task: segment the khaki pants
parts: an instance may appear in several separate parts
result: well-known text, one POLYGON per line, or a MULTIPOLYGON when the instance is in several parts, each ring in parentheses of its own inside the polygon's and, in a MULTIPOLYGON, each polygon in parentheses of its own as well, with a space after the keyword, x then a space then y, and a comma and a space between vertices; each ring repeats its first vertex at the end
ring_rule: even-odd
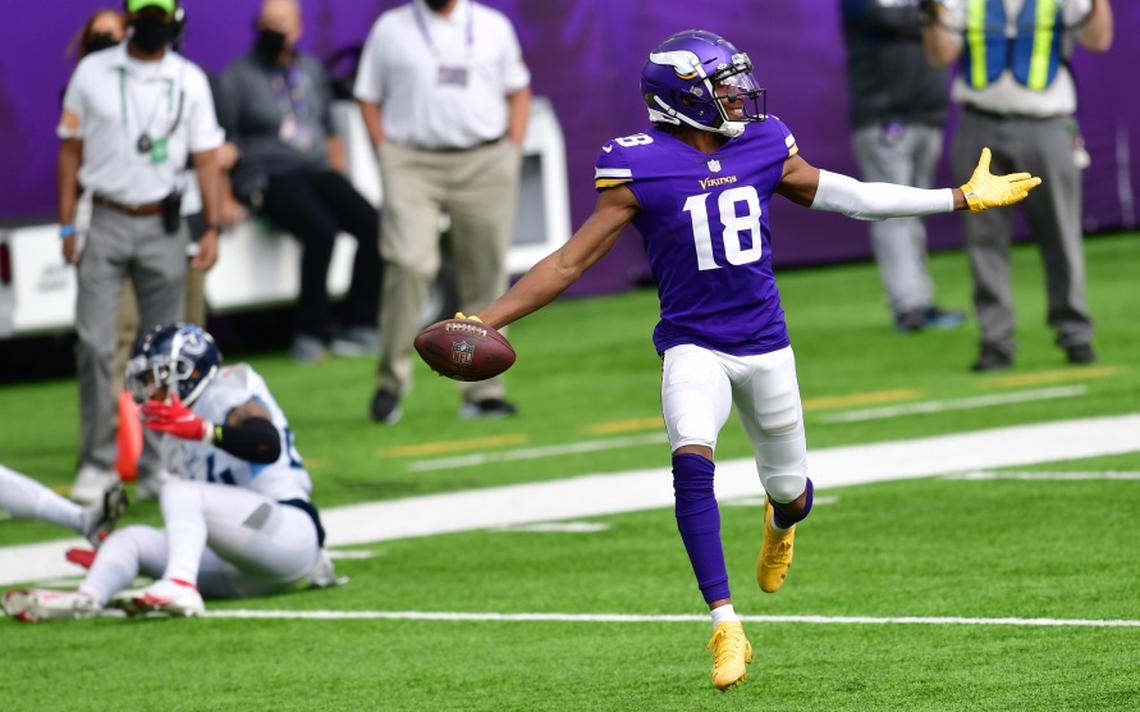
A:
MULTIPOLYGON (((445 152, 424 151, 387 142, 380 146, 378 156, 385 196, 381 219, 380 251, 385 264, 380 314, 382 350, 378 376, 378 387, 400 394, 409 388, 413 370, 413 340, 420 327, 420 314, 441 264, 439 222, 444 210, 451 218, 451 247, 455 265, 460 306, 465 313, 474 314, 507 290, 506 256, 514 234, 521 167, 520 149, 504 140, 465 151, 445 152)), ((498 378, 458 385, 463 399, 470 402, 505 396, 505 384, 498 378)))

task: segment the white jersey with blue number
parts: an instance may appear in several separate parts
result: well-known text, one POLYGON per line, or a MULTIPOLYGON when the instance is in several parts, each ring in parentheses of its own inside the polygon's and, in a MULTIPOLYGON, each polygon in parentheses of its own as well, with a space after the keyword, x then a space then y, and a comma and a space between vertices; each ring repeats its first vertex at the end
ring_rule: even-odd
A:
POLYGON ((310 500, 311 481, 294 443, 294 437, 283 412, 274 399, 262 377, 246 363, 222 368, 191 407, 194 413, 215 424, 223 424, 231 410, 255 399, 268 410, 281 438, 281 454, 275 462, 266 464, 249 462, 226 452, 213 445, 184 440, 186 457, 186 478, 194 480, 231 485, 250 489, 276 501, 295 499, 310 500))

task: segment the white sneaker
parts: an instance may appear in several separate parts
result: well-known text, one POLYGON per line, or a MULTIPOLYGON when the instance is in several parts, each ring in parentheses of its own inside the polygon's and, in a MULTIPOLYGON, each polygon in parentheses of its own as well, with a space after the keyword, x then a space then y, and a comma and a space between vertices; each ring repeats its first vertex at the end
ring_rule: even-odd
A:
POLYGON ((5 593, 2 602, 3 609, 10 616, 20 621, 27 622, 62 619, 79 619, 95 617, 102 610, 102 606, 88 595, 77 591, 59 591, 40 589, 14 589, 5 593))
POLYGON ((121 483, 117 482, 104 492, 99 502, 88 507, 84 514, 85 525, 83 533, 90 543, 98 547, 102 542, 114 529, 118 520, 126 510, 128 505, 127 495, 121 483))
POLYGON ((101 501, 104 492, 121 481, 114 471, 101 468, 91 464, 84 464, 79 469, 68 496, 74 501, 81 504, 88 505, 101 501))
POLYGON ((204 602, 196 586, 188 583, 167 579, 161 579, 146 587, 138 590, 122 592, 113 597, 110 605, 123 610, 130 615, 135 615, 153 612, 161 612, 175 616, 190 617, 200 615, 205 612, 204 602))

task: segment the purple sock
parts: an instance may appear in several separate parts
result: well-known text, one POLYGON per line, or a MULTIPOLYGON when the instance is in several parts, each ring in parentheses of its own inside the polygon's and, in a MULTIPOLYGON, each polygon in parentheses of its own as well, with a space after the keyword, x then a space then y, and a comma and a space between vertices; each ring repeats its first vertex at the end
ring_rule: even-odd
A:
POLYGON ((797 515, 786 514, 773 502, 773 520, 774 524, 782 529, 787 529, 798 522, 806 518, 812 509, 813 499, 813 482, 807 477, 805 491, 806 493, 805 504, 801 512, 797 515))
POLYGON ((713 486, 715 466, 713 462, 702 456, 690 453, 673 454, 673 465, 675 500, 675 512, 678 528, 700 588, 706 602, 730 598, 728 578, 720 536, 720 516, 713 486))

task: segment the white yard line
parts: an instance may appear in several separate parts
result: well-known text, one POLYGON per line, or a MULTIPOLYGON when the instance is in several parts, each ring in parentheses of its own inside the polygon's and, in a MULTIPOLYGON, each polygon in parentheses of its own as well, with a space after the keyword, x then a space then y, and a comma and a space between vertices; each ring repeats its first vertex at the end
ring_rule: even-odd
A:
POLYGON ((668 442, 666 433, 659 432, 645 435, 579 441, 568 444, 533 447, 422 460, 410 462, 407 471, 418 472, 475 466, 493 462, 503 462, 535 459, 592 452, 668 442))
POLYGON ((1055 480, 1140 480, 1140 472, 1132 471, 1104 471, 1100 472, 1092 471, 1080 472, 1018 471, 972 471, 945 476, 948 479, 979 481, 1006 480, 1023 480, 1032 481, 1055 480))
POLYGON ((1076 397, 1084 395, 1089 391, 1086 385, 1075 385, 978 396, 951 400, 929 401, 848 411, 820 416, 819 421, 826 423, 847 423, 889 418, 897 416, 972 409, 1053 399, 1076 397))
MULTIPOLYGON (((389 540, 539 522, 585 518, 673 506, 672 478, 668 467, 620 473, 588 475, 552 481, 489 488, 322 509, 329 546, 348 546, 389 540)), ((1140 451, 1140 413, 1127 415, 1034 424, 909 440, 811 450, 809 454, 809 472, 818 489, 1043 463, 1140 451)), ((0 585, 71 575, 77 569, 63 559, 66 548, 87 545, 84 539, 74 539, 0 548, 0 585)), ((718 462, 715 486, 721 500, 762 495, 752 458, 718 462)))
MULTIPOLYGON (((261 610, 235 609, 206 611, 205 617, 232 619, 349 620, 397 620, 483 622, 651 623, 708 623, 708 614, 656 614, 524 613, 401 611, 261 610)), ((744 615, 740 618, 745 622, 818 624, 827 625, 976 625, 1054 627, 1134 628, 1140 627, 1140 620, 1066 619, 1004 617, 1000 618, 933 617, 897 617, 786 615, 744 615)))

